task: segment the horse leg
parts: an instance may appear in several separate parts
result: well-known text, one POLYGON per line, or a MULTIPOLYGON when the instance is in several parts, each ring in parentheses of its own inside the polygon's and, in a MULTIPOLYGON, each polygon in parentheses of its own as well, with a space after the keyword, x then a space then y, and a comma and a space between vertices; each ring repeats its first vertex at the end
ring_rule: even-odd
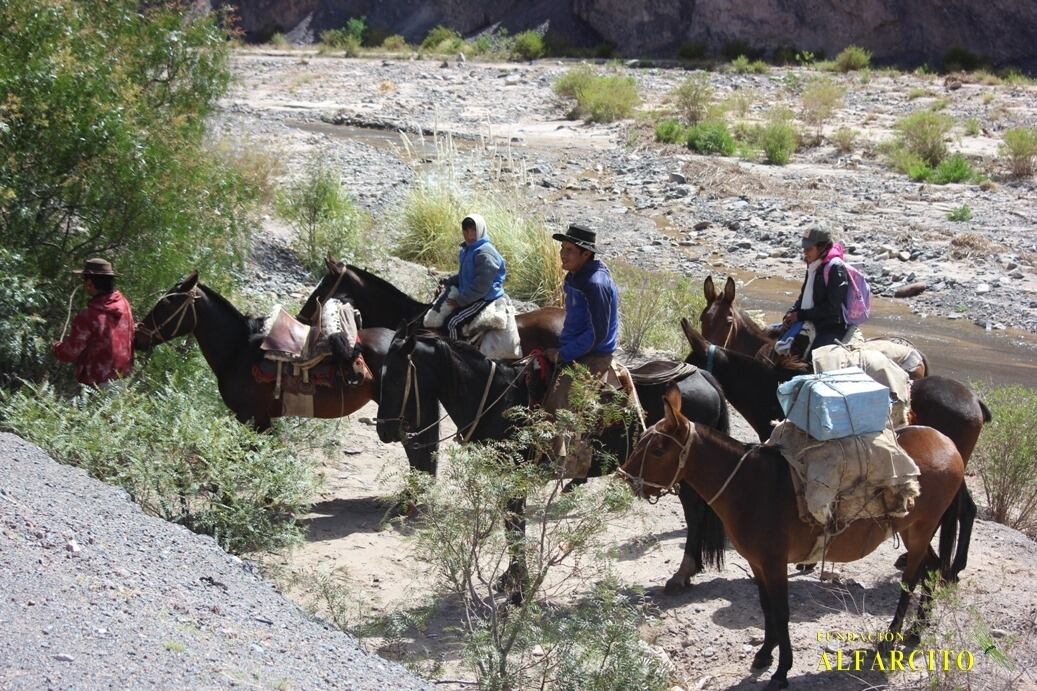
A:
POLYGON ((901 539, 908 548, 906 565, 902 575, 901 592, 892 622, 889 627, 889 632, 895 634, 900 632, 913 591, 927 562, 931 562, 934 555, 928 541, 921 538, 915 539, 913 535, 921 533, 917 529, 912 531, 906 529, 901 532, 901 539))
POLYGON ((526 500, 523 496, 510 499, 507 505, 507 515, 505 522, 506 540, 510 556, 510 562, 506 571, 501 575, 498 585, 499 590, 509 594, 509 600, 512 605, 521 605, 524 598, 524 590, 528 580, 525 546, 525 508, 526 500))
POLYGON ((666 583, 664 591, 668 595, 675 595, 680 593, 690 586, 691 577, 703 569, 701 537, 699 530, 705 513, 705 505, 701 498, 684 482, 680 482, 678 486, 679 490, 679 497, 683 508, 687 531, 683 557, 679 569, 666 583))
POLYGON ((771 611, 771 627, 779 648, 779 659, 778 666, 767 686, 767 690, 783 689, 788 687, 787 675, 792 666, 793 656, 789 632, 789 614, 787 566, 783 560, 777 560, 762 571, 771 611))
POLYGON ((927 552, 927 556, 919 577, 922 581, 922 588, 916 618, 904 640, 905 646, 913 648, 919 645, 922 633, 928 622, 932 597, 933 582, 932 575, 940 573, 941 560, 930 548, 927 552))
POLYGON ((952 582, 957 582, 960 572, 966 567, 968 554, 973 526, 977 513, 977 507, 967 487, 963 481, 958 497, 958 528, 959 532, 957 545, 952 566, 947 578, 952 582))
POLYGON ((773 650, 778 644, 779 637, 774 629, 770 600, 764 578, 760 570, 751 565, 754 578, 757 585, 760 602, 764 617, 764 640, 762 645, 755 655, 751 664, 751 669, 762 669, 767 668, 773 663, 773 650))

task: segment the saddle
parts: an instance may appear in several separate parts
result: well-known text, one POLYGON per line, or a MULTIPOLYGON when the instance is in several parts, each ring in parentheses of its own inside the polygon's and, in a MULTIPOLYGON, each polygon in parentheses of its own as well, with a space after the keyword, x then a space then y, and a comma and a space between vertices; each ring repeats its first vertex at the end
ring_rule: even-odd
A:
MULTIPOLYGON (((320 327, 303 324, 278 305, 271 320, 269 329, 260 346, 267 358, 283 362, 300 363, 319 355, 323 358, 331 353, 327 350, 318 354, 318 343, 320 339, 320 327)), ((315 323, 320 324, 319 318, 315 323)))
POLYGON ((655 360, 643 364, 628 371, 635 385, 655 385, 681 381, 696 372, 698 368, 686 362, 675 362, 664 360, 655 360))

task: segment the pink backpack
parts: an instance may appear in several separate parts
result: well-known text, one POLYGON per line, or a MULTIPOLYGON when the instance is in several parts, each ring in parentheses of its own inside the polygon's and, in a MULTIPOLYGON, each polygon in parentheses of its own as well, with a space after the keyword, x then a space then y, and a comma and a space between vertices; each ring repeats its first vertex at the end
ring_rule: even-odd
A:
POLYGON ((844 321, 847 325, 860 325, 869 318, 871 307, 871 290, 866 278, 854 267, 838 257, 834 257, 824 265, 823 277, 827 286, 830 269, 837 261, 845 267, 847 273, 849 284, 845 301, 842 308, 844 321))

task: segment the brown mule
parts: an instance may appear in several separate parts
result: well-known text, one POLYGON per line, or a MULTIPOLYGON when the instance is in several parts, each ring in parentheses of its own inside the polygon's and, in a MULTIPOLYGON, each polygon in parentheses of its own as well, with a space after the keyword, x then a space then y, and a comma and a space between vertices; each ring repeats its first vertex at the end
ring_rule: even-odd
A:
MULTIPOLYGON (((769 357, 776 341, 778 334, 762 327, 735 305, 736 287, 734 279, 728 276, 722 293, 717 293, 711 276, 707 276, 703 285, 703 293, 706 300, 706 306, 699 317, 703 336, 712 343, 754 357, 769 357)), ((907 372, 912 381, 921 379, 929 374, 929 365, 924 355, 919 351, 922 357, 922 364, 907 372)))
MULTIPOLYGON (((395 330, 401 322, 413 323, 421 318, 431 305, 414 299, 387 281, 363 269, 337 261, 330 256, 325 258, 327 272, 310 295, 300 311, 299 318, 303 321, 311 319, 316 312, 317 302, 323 303, 332 297, 352 302, 361 315, 364 326, 389 328, 395 330)), ((557 348, 564 321, 564 310, 557 307, 545 307, 515 316, 523 353, 528 354, 535 349, 557 348)))
MULTIPOLYGON (((282 402, 274 397, 275 383, 258 383, 252 375, 253 365, 259 361, 258 345, 251 339, 261 327, 262 320, 244 316, 228 301, 212 289, 198 282, 197 272, 193 272, 162 296, 151 310, 135 327, 134 348, 145 352, 156 345, 193 332, 206 360, 215 374, 222 399, 241 423, 251 422, 260 431, 268 429, 273 418, 282 416, 282 402)), ((392 338, 392 332, 384 329, 362 329, 359 334, 359 347, 375 379, 359 386, 347 386, 340 377, 333 377, 331 386, 314 387, 313 418, 338 418, 354 412, 370 400, 377 400, 381 364, 392 338)))
MULTIPOLYGON (((779 662, 767 689, 785 688, 793 659, 789 634, 788 565, 808 558, 821 530, 800 520, 789 468, 777 449, 743 444, 707 427, 690 422, 680 411, 680 400, 675 390, 667 390, 665 418, 648 429, 619 471, 641 497, 655 497, 669 490, 676 482, 687 482, 716 511, 733 546, 749 563, 758 587, 765 623, 765 640, 753 659, 753 668, 769 667, 775 646, 779 648, 779 662)), ((889 631, 899 633, 914 587, 926 573, 949 563, 951 547, 941 539, 939 561, 929 544, 962 483, 965 467, 951 440, 928 427, 906 427, 898 432, 898 441, 920 468, 921 493, 908 515, 892 522, 908 551, 901 595, 889 631)), ((886 539, 886 533, 876 521, 864 520, 855 522, 830 542, 827 559, 837 562, 855 561, 867 555, 886 539)), ((924 623, 931 591, 926 582, 911 636, 914 640, 924 623)))

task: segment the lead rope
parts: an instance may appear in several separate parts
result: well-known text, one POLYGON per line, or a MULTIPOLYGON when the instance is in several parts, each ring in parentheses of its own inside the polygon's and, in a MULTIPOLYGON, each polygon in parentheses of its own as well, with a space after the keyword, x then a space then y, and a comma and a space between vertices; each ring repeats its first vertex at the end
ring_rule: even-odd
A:
POLYGON ((63 341, 72 316, 72 304, 75 296, 79 289, 77 285, 72 292, 69 298, 67 316, 60 336, 59 341, 63 341))
POLYGON ((462 438, 462 442, 466 443, 470 440, 484 413, 484 408, 493 380, 497 366, 497 362, 491 359, 491 366, 490 371, 479 406, 477 410, 475 418, 465 434, 462 438))

